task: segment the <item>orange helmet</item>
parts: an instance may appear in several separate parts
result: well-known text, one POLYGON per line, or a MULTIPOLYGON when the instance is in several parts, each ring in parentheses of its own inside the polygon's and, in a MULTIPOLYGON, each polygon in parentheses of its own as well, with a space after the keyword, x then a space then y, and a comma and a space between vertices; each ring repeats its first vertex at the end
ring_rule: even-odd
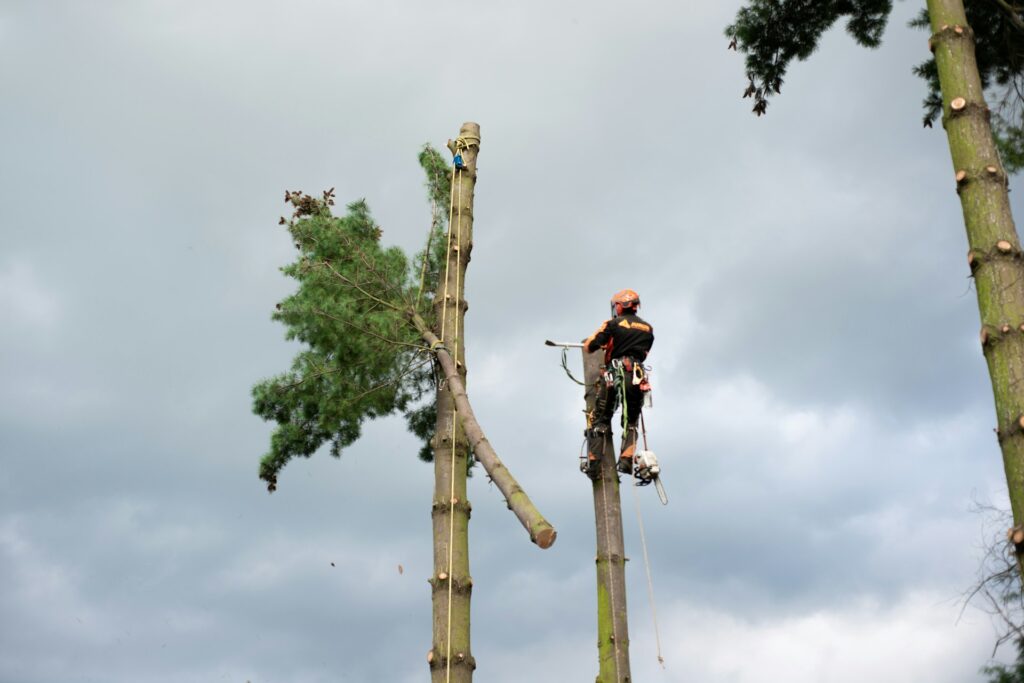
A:
POLYGON ((621 316, 627 311, 635 313, 639 310, 640 304, 640 299, 638 293, 630 289, 624 289, 614 294, 611 299, 611 312, 613 316, 621 316))

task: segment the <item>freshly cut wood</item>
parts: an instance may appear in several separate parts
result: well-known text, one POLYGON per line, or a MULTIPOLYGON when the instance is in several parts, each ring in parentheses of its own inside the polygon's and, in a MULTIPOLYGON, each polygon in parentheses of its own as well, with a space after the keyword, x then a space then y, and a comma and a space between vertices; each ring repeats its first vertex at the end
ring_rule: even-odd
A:
POLYGON ((965 98, 961 97, 955 97, 951 102, 950 106, 953 111, 959 111, 963 110, 966 106, 966 102, 965 98))

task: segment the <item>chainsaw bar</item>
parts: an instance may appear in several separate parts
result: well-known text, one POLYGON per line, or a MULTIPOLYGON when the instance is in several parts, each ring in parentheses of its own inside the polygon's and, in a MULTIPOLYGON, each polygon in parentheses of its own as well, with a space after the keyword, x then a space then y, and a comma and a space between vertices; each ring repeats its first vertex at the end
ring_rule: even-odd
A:
POLYGON ((661 482, 660 477, 659 477, 654 480, 655 487, 661 502, 663 505, 667 505, 668 503, 667 495, 661 482))

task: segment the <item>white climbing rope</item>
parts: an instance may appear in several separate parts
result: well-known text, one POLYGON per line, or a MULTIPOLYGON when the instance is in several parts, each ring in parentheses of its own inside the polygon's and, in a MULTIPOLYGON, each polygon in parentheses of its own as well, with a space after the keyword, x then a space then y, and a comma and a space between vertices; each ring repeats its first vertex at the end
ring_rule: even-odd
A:
MULTIPOLYGON (((656 645, 657 659, 662 668, 665 669, 664 659, 662 655, 660 636, 653 585, 645 532, 639 500, 637 492, 635 467, 632 477, 633 496, 640 536, 646 576, 649 602, 651 608, 656 645)), ((644 450, 648 449, 647 444, 646 429, 641 415, 641 422, 644 450)))

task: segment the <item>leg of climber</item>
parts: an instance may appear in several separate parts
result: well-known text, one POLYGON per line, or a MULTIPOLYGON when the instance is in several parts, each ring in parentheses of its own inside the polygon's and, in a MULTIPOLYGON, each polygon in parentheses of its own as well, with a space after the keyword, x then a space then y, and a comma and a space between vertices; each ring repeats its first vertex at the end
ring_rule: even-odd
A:
POLYGON ((637 427, 643 404, 643 393, 638 386, 633 384, 630 380, 630 375, 626 374, 624 387, 625 401, 622 418, 623 429, 618 466, 619 471, 626 474, 633 474, 634 458, 637 439, 637 427))
POLYGON ((635 422, 624 428, 620 446, 620 454, 617 466, 618 471, 622 473, 631 475, 633 471, 634 456, 637 437, 637 428, 635 422))
POLYGON ((586 466, 586 472, 591 479, 596 479, 600 472, 600 462, 607 444, 612 437, 611 426, 611 420, 617 404, 617 396, 614 382, 610 375, 603 374, 599 379, 595 397, 595 405, 590 428, 587 435, 588 452, 586 466))
POLYGON ((600 473, 600 464, 602 455, 605 449, 605 445, 611 437, 611 429, 608 423, 601 424, 593 424, 588 433, 587 446, 587 457, 585 473, 592 479, 597 479, 600 473))

